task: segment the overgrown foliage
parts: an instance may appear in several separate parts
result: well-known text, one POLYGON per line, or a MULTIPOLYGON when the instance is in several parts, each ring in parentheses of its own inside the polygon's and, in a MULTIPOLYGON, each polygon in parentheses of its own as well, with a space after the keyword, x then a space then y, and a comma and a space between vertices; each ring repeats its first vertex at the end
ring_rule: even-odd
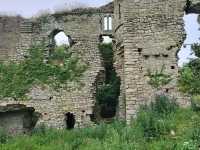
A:
POLYGON ((165 85, 166 85, 172 80, 171 76, 165 73, 164 72, 165 66, 162 66, 162 67, 160 71, 156 70, 153 74, 150 70, 148 70, 148 74, 146 75, 148 75, 150 79, 148 83, 153 87, 158 89, 165 85))
POLYGON ((193 52, 197 58, 193 59, 181 69, 180 73, 179 84, 179 88, 182 92, 187 93, 191 96, 192 96, 192 106, 194 110, 200 110, 200 98, 199 100, 200 92, 200 44, 194 44, 192 47, 193 52))
POLYGON ((181 69, 179 83, 179 87, 181 91, 188 93, 191 95, 199 95, 200 93, 200 45, 198 44, 194 44, 192 47, 192 49, 194 53, 197 58, 192 60, 181 69))
MULTIPOLYGON (((117 75, 113 66, 113 55, 112 44, 100 44, 99 47, 99 49, 102 55, 104 61, 104 65, 106 74, 105 84, 97 88, 96 96, 97 104, 100 105, 102 114, 106 112, 106 110, 110 110, 110 111, 112 115, 110 116, 114 116, 116 111, 116 108, 118 104, 118 99, 120 92, 120 79, 117 75)), ((104 116, 106 116, 105 114, 104 116)))
POLYGON ((66 85, 68 81, 78 81, 79 78, 86 69, 85 65, 80 63, 78 58, 71 55, 64 47, 60 47, 54 52, 50 58, 49 63, 44 62, 45 57, 44 54, 44 46, 33 46, 29 51, 29 56, 23 61, 19 63, 15 63, 11 62, 7 64, 0 63, 0 98, 11 97, 17 100, 20 99, 20 100, 25 98, 25 95, 34 84, 48 84, 54 88, 58 88, 62 85, 66 85), (61 62, 62 63, 50 63, 54 60, 61 62))
POLYGON ((131 123, 129 126, 124 123, 115 121, 111 124, 105 124, 103 123, 97 126, 88 128, 81 129, 67 130, 58 130, 45 128, 44 126, 35 130, 31 136, 25 135, 8 139, 0 145, 0 149, 5 150, 75 150, 198 150, 200 145, 200 117, 199 112, 195 112, 190 109, 186 109, 180 108, 175 105, 172 105, 176 103, 168 98, 163 96, 159 96, 150 106, 145 106, 145 109, 141 109, 138 113, 138 118, 131 123))
POLYGON ((160 138, 160 137, 170 133, 170 129, 171 131, 173 129, 173 125, 169 123, 169 121, 170 115, 176 112, 178 108, 178 106, 173 99, 169 99, 168 97, 160 95, 162 96, 156 96, 155 102, 151 103, 151 105, 149 106, 145 106, 141 107, 141 110, 139 111, 136 123, 136 127, 137 125, 143 132, 143 136, 148 140, 150 140, 154 138, 160 138))

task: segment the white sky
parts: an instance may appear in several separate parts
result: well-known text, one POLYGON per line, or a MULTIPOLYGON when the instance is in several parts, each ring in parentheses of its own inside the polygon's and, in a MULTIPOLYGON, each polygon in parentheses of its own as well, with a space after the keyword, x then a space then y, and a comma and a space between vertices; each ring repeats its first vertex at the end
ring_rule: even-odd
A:
POLYGON ((82 6, 97 7, 108 3, 112 1, 113 0, 0 0, 0 12, 5 12, 9 14, 19 14, 25 17, 30 17, 36 14, 40 11, 49 9, 48 10, 52 11, 59 8, 64 8, 66 7, 73 8, 77 6, 82 6))
POLYGON ((185 29, 187 34, 186 41, 185 39, 184 44, 189 44, 185 49, 182 45, 182 47, 181 51, 178 53, 179 59, 179 63, 178 61, 179 66, 181 66, 185 63, 190 62, 188 61, 192 58, 196 58, 195 57, 192 53, 190 44, 197 43, 200 43, 200 39, 199 41, 200 36, 200 32, 199 27, 200 29, 200 24, 197 22, 198 16, 197 14, 188 14, 190 15, 185 15, 183 19, 184 19, 185 23, 185 29))
POLYGON ((54 38, 55 38, 56 44, 58 46, 64 45, 68 45, 69 47, 69 39, 67 35, 63 32, 59 32, 54 38))

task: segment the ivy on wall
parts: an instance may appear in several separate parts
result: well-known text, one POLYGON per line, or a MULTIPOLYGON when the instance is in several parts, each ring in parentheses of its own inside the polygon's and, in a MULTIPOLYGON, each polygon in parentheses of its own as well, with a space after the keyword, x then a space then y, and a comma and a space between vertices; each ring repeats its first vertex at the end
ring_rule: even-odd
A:
POLYGON ((55 88, 60 88, 61 85, 65 84, 69 81, 78 81, 83 72, 86 70, 86 66, 84 64, 80 63, 78 57, 73 57, 71 53, 69 52, 67 48, 63 47, 59 47, 55 49, 54 53, 50 56, 48 64, 44 62, 45 57, 44 54, 44 46, 34 46, 29 49, 29 56, 19 63, 10 62, 6 64, 0 62, 0 98, 4 98, 9 97, 19 100, 26 99, 25 95, 34 84, 47 84, 55 88))

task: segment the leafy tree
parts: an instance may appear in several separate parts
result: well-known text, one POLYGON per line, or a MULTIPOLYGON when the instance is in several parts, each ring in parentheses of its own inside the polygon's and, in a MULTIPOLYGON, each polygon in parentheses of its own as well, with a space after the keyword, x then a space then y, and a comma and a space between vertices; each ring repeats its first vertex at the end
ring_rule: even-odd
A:
POLYGON ((182 92, 185 92, 191 95, 199 95, 200 93, 200 45, 198 44, 194 44, 192 47, 192 49, 194 53, 197 57, 197 58, 192 60, 181 69, 179 83, 179 87, 182 92))

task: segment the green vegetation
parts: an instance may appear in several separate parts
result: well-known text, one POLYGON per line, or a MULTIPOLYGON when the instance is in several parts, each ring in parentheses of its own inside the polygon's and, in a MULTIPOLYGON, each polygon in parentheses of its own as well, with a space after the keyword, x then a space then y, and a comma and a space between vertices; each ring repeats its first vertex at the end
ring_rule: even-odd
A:
POLYGON ((164 73, 165 66, 162 66, 161 70, 159 71, 158 72, 157 69, 155 73, 152 73, 149 69, 148 71, 148 75, 150 79, 149 82, 149 84, 153 87, 158 89, 165 85, 167 85, 172 79, 170 75, 164 73))
POLYGON ((98 106, 99 104, 102 117, 106 116, 110 117, 114 117, 115 116, 116 108, 118 104, 118 99, 120 92, 120 79, 117 75, 113 66, 113 55, 112 44, 100 44, 99 47, 99 49, 102 55, 104 61, 105 73, 105 84, 98 87, 97 88, 96 96, 97 104, 98 106), (107 110, 109 111, 106 111, 107 110))
POLYGON ((183 67, 180 73, 181 73, 179 81, 179 86, 180 90, 187 93, 191 95, 199 95, 200 93, 200 45, 196 44, 195 43, 192 47, 192 49, 194 53, 197 57, 197 58, 192 60, 187 64, 183 67))
POLYGON ((103 123, 97 126, 88 128, 80 129, 76 129, 68 131, 66 130, 62 130, 48 129, 43 126, 33 131, 32 135, 23 135, 18 137, 10 138, 4 135, 0 136, 3 140, 0 145, 0 150, 197 150, 200 145, 200 112, 192 111, 190 108, 186 109, 180 108, 176 105, 174 101, 164 96, 160 96, 149 106, 142 106, 138 114, 138 118, 129 125, 125 125, 125 123, 119 122, 114 122, 110 124, 105 124, 103 123))
POLYGON ((187 93, 191 96, 192 96, 192 105, 193 109, 197 110, 200 109, 200 74, 200 45, 198 44, 194 44, 192 47, 192 49, 194 53, 197 58, 192 60, 187 64, 183 67, 180 73, 179 86, 179 88, 182 92, 187 93))
POLYGON ((19 63, 13 63, 11 62, 7 64, 0 63, 0 98, 11 97, 17 100, 20 99, 20 100, 25 99, 25 95, 31 87, 35 84, 48 84, 54 88, 58 88, 62 85, 67 85, 67 81, 78 81, 79 78, 86 69, 85 65, 81 65, 78 58, 73 56, 65 47, 58 47, 51 56, 48 63, 44 63, 45 56, 44 55, 44 47, 40 46, 36 46, 29 49, 29 56, 23 61, 19 63), (56 61, 60 63, 51 63, 56 61))

